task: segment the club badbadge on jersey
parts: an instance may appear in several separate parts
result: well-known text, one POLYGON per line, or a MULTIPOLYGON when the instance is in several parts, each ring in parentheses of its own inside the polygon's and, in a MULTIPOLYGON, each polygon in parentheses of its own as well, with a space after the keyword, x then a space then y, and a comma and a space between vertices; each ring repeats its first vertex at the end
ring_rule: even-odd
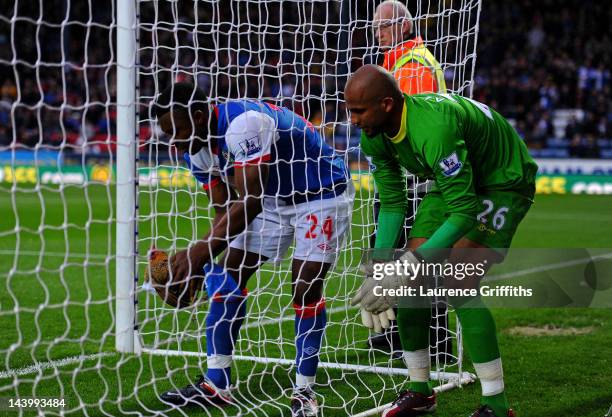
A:
POLYGON ((457 175, 460 170, 462 166, 462 162, 459 160, 456 152, 454 152, 441 160, 439 163, 439 165, 442 170, 443 175, 448 177, 457 175))

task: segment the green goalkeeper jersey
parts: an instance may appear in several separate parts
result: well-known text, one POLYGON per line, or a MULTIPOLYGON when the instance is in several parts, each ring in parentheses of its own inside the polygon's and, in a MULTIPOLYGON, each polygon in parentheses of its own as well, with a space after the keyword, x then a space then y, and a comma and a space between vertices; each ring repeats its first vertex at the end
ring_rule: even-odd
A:
POLYGON ((537 166, 529 154, 526 146, 516 132, 502 116, 482 103, 456 95, 440 94, 421 94, 417 95, 406 95, 400 132, 392 139, 383 134, 371 137, 361 133, 361 150, 370 157, 371 166, 381 204, 376 248, 392 248, 399 235, 408 202, 405 179, 402 168, 420 178, 435 180, 437 188, 447 205, 449 217, 436 234, 426 244, 428 248, 438 248, 449 247, 474 226, 479 206, 477 195, 487 191, 506 190, 517 192, 531 199, 533 195, 537 166))

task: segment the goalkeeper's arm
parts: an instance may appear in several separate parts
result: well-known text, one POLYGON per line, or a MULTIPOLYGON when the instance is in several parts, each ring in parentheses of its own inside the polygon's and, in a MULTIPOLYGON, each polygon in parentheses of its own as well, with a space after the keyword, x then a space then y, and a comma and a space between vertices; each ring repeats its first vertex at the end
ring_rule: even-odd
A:
POLYGON ((380 200, 381 206, 378 218, 376 239, 373 257, 378 260, 386 260, 392 255, 391 249, 395 248, 400 236, 403 231, 408 200, 404 175, 401 169, 394 160, 380 157, 373 157, 372 162, 375 167, 373 174, 380 200))

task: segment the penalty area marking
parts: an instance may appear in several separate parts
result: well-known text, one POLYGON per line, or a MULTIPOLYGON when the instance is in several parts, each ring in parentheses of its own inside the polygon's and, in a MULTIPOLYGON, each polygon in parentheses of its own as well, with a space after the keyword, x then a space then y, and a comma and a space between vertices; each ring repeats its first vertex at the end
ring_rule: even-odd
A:
POLYGON ((39 373, 44 370, 49 369, 53 369, 81 362, 89 361, 105 357, 117 355, 113 352, 101 352, 96 354, 76 356, 73 356, 61 359, 44 362, 40 362, 29 366, 17 369, 9 369, 9 370, 0 372, 0 379, 39 373))

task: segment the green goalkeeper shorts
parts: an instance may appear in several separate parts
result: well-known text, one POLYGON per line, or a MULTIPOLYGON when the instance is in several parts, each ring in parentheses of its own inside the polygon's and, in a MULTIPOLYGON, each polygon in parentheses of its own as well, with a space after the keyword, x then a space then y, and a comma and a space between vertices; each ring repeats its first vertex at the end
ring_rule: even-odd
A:
MULTIPOLYGON (((490 191, 477 196, 480 203, 480 210, 477 218, 478 222, 477 226, 465 235, 467 239, 495 249, 506 249, 510 247, 514 235, 520 223, 531 206, 533 199, 512 191, 490 191)), ((410 233, 410 238, 429 238, 445 221, 448 215, 447 206, 439 192, 429 192, 418 206, 415 222, 410 233)))

